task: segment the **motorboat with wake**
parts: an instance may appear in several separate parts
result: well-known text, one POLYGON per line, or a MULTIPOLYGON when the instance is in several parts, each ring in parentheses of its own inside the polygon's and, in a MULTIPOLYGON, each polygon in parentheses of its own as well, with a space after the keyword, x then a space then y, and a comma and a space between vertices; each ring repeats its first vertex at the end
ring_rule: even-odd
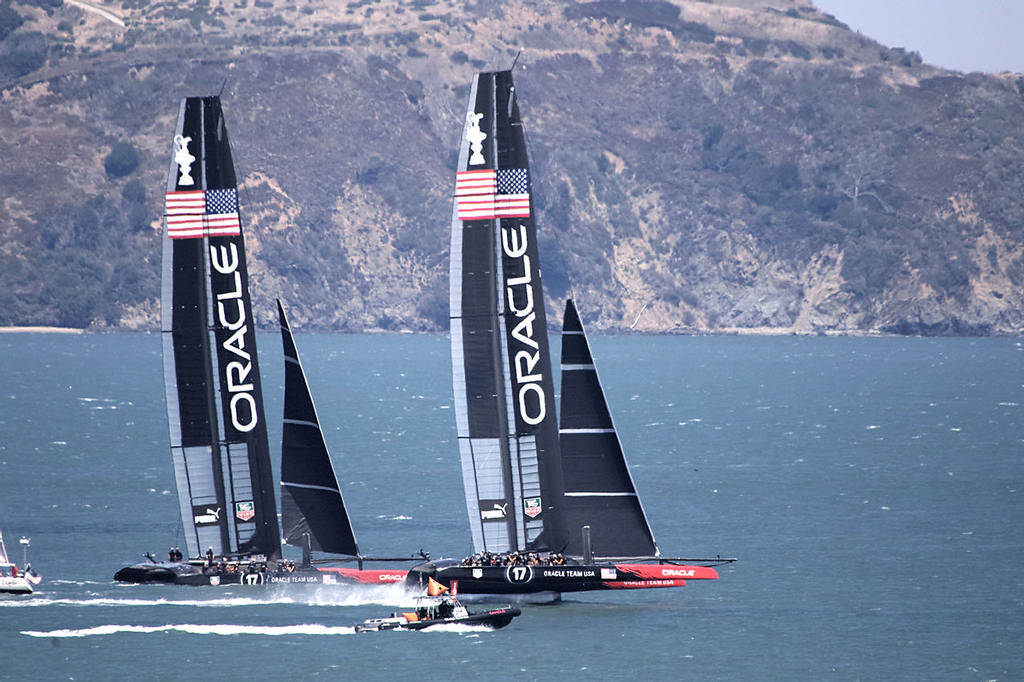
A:
POLYGON ((401 613, 392 613, 390 617, 369 619, 355 626, 356 632, 366 632, 388 630, 420 630, 439 625, 460 625, 499 629, 509 624, 513 619, 521 614, 521 609, 510 605, 472 613, 456 598, 457 583, 453 585, 453 591, 450 595, 444 593, 447 589, 435 582, 431 584, 430 595, 416 597, 415 610, 401 613))
POLYGON ((524 601, 556 601, 563 592, 683 586, 687 580, 717 579, 716 566, 734 559, 662 558, 630 473, 574 300, 567 301, 563 323, 561 370, 561 429, 557 421, 527 146, 511 71, 477 74, 472 85, 459 155, 452 215, 450 288, 452 361, 455 412, 465 494, 475 555, 466 559, 426 562, 411 569, 406 584, 421 588, 432 578, 446 585, 457 582, 463 595, 516 596, 524 601))
POLYGON ((484 627, 490 629, 499 629, 506 626, 517 616, 521 615, 521 610, 514 606, 505 606, 478 612, 470 612, 463 604, 453 597, 434 597, 422 596, 417 598, 417 605, 414 611, 391 615, 390 617, 369 619, 355 626, 356 632, 366 632, 388 630, 420 630, 439 625, 460 625, 484 627))

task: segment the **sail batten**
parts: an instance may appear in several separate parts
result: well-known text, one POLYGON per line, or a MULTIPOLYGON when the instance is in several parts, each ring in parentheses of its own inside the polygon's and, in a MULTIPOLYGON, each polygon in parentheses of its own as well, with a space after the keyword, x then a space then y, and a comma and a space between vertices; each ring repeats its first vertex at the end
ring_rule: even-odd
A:
POLYGON ((189 557, 197 557, 208 547, 218 556, 249 554, 275 558, 281 552, 252 311, 249 296, 244 244, 238 209, 235 172, 219 97, 185 98, 180 105, 166 192, 161 315, 167 412, 180 511, 189 557))

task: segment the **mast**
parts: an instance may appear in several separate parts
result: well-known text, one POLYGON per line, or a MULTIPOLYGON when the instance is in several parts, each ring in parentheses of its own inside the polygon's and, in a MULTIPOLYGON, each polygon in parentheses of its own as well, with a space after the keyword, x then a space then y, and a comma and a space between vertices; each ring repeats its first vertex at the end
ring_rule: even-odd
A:
POLYGON ((452 358, 456 416, 468 513, 476 551, 560 550, 565 542, 564 523, 559 505, 563 494, 552 376, 525 139, 510 71, 477 74, 472 86, 460 152, 452 220, 451 271, 452 358))
POLYGON ((596 369, 584 329, 573 300, 566 301, 563 325, 561 357, 561 421, 560 440, 565 486, 564 504, 569 528, 569 543, 564 553, 574 556, 587 556, 582 529, 589 525, 588 540, 595 554, 606 557, 657 557, 659 552, 629 470, 596 369))
POLYGON ((281 474, 282 524, 284 540, 288 544, 310 550, 358 556, 359 552, 356 540, 318 419, 315 407, 282 304, 278 300, 278 308, 285 364, 284 418, 283 422, 281 474))
POLYGON ((166 194, 166 227, 163 244, 162 327, 165 386, 172 455, 188 555, 197 558, 208 546, 218 555, 262 554, 269 558, 280 557, 280 541, 255 336, 234 168, 219 97, 202 97, 181 100, 166 194))

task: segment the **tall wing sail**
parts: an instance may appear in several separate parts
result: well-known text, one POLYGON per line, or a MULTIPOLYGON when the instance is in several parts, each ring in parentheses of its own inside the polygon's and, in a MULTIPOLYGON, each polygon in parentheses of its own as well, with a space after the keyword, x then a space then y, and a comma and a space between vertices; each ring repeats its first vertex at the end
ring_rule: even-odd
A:
POLYGON ((180 105, 166 195, 166 227, 163 244, 162 323, 164 371, 171 444, 179 501, 189 557, 197 557, 208 547, 218 555, 261 554, 273 559, 280 555, 280 542, 252 311, 249 296, 245 250, 238 209, 235 173, 219 97, 185 98, 180 105))
POLYGON ((307 547, 313 550, 338 554, 358 555, 357 544, 319 423, 315 407, 282 304, 278 300, 278 307, 285 364, 284 418, 283 426, 281 472, 282 526, 284 541, 292 546, 307 547))
POLYGON ((565 489, 565 504, 570 539, 565 553, 577 556, 583 555, 582 527, 589 526, 591 547, 595 555, 607 557, 649 557, 658 555, 658 550, 631 476, 599 379, 584 330, 573 300, 569 299, 566 304, 563 326, 561 360, 561 422, 560 439, 565 489))
POLYGON ((561 512, 562 489, 555 405, 525 138, 510 71, 476 75, 472 86, 459 159, 452 224, 450 292, 453 377, 457 426, 468 512, 475 551, 560 550, 565 542, 561 512))

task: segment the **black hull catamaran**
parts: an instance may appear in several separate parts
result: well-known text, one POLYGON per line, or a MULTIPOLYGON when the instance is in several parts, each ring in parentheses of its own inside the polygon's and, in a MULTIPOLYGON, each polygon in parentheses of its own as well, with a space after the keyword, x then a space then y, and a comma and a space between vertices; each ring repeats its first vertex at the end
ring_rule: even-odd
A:
POLYGON ((166 562, 150 562, 121 569, 115 576, 116 581, 215 584, 262 581, 264 574, 282 558, 253 318, 249 294, 244 242, 238 208, 236 178, 219 97, 190 97, 181 101, 166 192, 162 295, 162 330, 165 384, 172 456, 187 553, 172 549, 166 562), (215 566, 224 563, 223 570, 204 565, 203 551, 214 557, 215 566))
POLYGON ((478 74, 473 82, 460 152, 452 224, 450 298, 454 394, 464 485, 475 554, 466 560, 428 562, 412 568, 406 584, 423 586, 431 578, 447 586, 456 581, 461 595, 520 595, 529 600, 557 599, 562 592, 683 586, 688 579, 717 579, 713 566, 730 560, 662 559, 631 478, 593 363, 586 337, 573 301, 567 302, 562 351, 562 430, 558 429, 526 144, 511 71, 478 74))
POLYGON ((421 630, 442 625, 456 625, 494 629, 499 629, 506 626, 522 612, 519 608, 509 605, 478 612, 470 612, 457 598, 454 582, 451 595, 443 594, 449 589, 434 581, 429 581, 428 595, 417 597, 415 610, 401 613, 392 613, 390 617, 369 619, 355 626, 356 632, 369 632, 389 630, 421 630))
POLYGON ((185 98, 180 107, 166 194, 166 227, 163 245, 162 330, 165 384, 172 455, 186 550, 171 549, 166 562, 154 559, 118 570, 114 579, 119 582, 206 585, 283 583, 401 582, 405 571, 319 570, 308 561, 312 549, 358 555, 357 549, 283 309, 279 308, 286 361, 285 419, 282 448, 282 500, 287 542, 305 548, 302 564, 283 562, 268 441, 243 236, 237 201, 236 177, 219 97, 185 98))

